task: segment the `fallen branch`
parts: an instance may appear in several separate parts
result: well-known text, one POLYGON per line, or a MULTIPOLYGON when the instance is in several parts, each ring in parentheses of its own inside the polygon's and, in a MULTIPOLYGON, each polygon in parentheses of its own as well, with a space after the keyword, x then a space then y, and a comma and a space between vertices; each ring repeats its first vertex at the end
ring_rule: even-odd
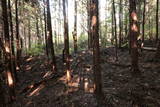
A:
POLYGON ((20 94, 22 94, 30 90, 39 86, 40 85, 45 83, 50 80, 54 78, 55 79, 56 79, 64 75, 66 73, 55 73, 53 74, 49 77, 47 77, 39 81, 28 86, 21 91, 20 94))
POLYGON ((157 49, 158 48, 150 47, 142 47, 143 50, 152 51, 156 51, 157 49))

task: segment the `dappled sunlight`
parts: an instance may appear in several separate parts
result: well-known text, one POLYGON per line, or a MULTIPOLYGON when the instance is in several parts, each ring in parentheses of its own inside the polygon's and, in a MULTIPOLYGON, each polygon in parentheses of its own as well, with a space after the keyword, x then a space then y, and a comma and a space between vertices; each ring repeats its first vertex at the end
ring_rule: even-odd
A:
POLYGON ((131 14, 131 16, 134 21, 138 21, 138 20, 136 12, 133 11, 131 14))
POLYGON ((28 62, 29 62, 34 59, 34 57, 30 57, 25 60, 28 62))
POLYGON ((52 72, 48 72, 44 74, 43 78, 45 78, 52 75, 54 73, 52 72))
POLYGON ((70 82, 71 78, 70 70, 67 70, 66 73, 66 78, 68 82, 69 80, 70 82))
POLYGON ((7 77, 9 86, 13 86, 13 80, 11 72, 8 72, 7 70, 7 77))
POLYGON ((136 24, 133 24, 131 28, 134 32, 138 32, 138 28, 136 24))
POLYGON ((26 65, 26 71, 30 71, 32 68, 30 65, 26 65))
POLYGON ((40 90, 42 90, 45 86, 46 85, 42 84, 35 89, 28 95, 29 97, 35 95, 39 95, 40 90))

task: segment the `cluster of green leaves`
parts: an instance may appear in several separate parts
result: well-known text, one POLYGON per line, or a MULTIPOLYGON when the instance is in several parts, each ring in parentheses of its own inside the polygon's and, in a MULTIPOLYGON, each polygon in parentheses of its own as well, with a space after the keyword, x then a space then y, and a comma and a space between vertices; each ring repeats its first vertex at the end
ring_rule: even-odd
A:
POLYGON ((36 55, 34 56, 39 55, 40 55, 44 53, 45 45, 39 44, 32 44, 32 45, 31 49, 26 52, 30 55, 36 55))

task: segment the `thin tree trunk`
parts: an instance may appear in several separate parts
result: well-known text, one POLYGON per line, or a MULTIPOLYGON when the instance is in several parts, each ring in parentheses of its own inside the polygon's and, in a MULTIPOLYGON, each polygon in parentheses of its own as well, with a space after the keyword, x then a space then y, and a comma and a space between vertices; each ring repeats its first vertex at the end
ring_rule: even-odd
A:
POLYGON ((146 6, 146 0, 144 0, 143 15, 143 19, 142 30, 142 43, 144 43, 145 30, 144 26, 145 28, 145 18, 146 6))
POLYGON ((11 101, 15 100, 14 84, 13 72, 12 71, 11 56, 11 47, 10 43, 9 30, 8 16, 7 11, 7 1, 5 0, 1 0, 2 4, 1 3, 2 7, 2 13, 4 25, 4 29, 5 43, 4 47, 5 49, 5 53, 6 51, 5 56, 5 70, 7 78, 8 85, 9 89, 10 101, 13 102, 11 101))
POLYGON ((159 30, 158 26, 159 22, 159 16, 158 12, 159 8, 159 0, 157 0, 157 4, 156 13, 156 43, 158 43, 158 38, 159 40, 158 34, 158 30, 159 30))
POLYGON ((54 49, 53 39, 52 34, 52 26, 51 22, 52 24, 51 19, 50 7, 50 3, 49 0, 47 0, 47 34, 48 32, 47 37, 48 41, 47 39, 48 43, 49 48, 48 46, 49 49, 50 47, 50 53, 52 60, 51 65, 52 63, 52 71, 55 72, 57 71, 56 62, 55 54, 54 49))
POLYGON ((130 15, 130 31, 129 29, 130 33, 131 47, 131 59, 133 73, 134 72, 136 73, 139 72, 138 61, 138 51, 137 42, 137 38, 139 34, 138 21, 138 19, 136 11, 136 4, 135 0, 129 0, 129 5, 130 13, 129 11, 130 15))
POLYGON ((48 52, 49 54, 48 50, 48 46, 47 35, 47 26, 46 13, 46 4, 45 6, 46 2, 47 1, 43 0, 44 6, 44 23, 45 29, 44 27, 45 31, 45 38, 46 48, 45 46, 46 50, 46 54, 48 58, 48 52))
POLYGON ((121 48, 122 36, 122 29, 123 31, 122 26, 122 15, 123 17, 122 10, 122 0, 120 0, 119 9, 119 48, 121 48))
POLYGON ((28 20, 28 46, 30 51, 31 49, 31 24, 30 26, 31 22, 29 18, 28 20))
POLYGON ((118 46, 117 39, 117 29, 116 18, 115 5, 115 1, 113 0, 113 5, 112 3, 113 7, 114 20, 115 34, 115 52, 116 62, 118 59, 118 54, 117 50, 118 46))
POLYGON ((113 8, 112 10, 112 14, 111 12, 112 16, 112 34, 111 43, 113 46, 114 42, 114 36, 115 38, 114 29, 114 17, 113 8))
POLYGON ((11 35, 10 33, 11 38, 10 36, 11 40, 11 51, 12 49, 11 53, 12 57, 11 56, 12 60, 12 64, 13 66, 12 70, 14 74, 15 80, 16 81, 18 81, 16 67, 16 63, 15 54, 14 45, 14 41, 13 28, 12 18, 11 7, 10 0, 8 0, 9 16, 10 23, 10 27, 11 35))
POLYGON ((67 81, 69 82, 71 79, 70 69, 69 54, 69 36, 68 32, 69 34, 68 27, 68 15, 65 13, 69 13, 68 12, 66 5, 68 6, 68 4, 67 0, 63 0, 63 8, 64 22, 64 49, 65 53, 64 51, 65 55, 66 69, 65 67, 67 74, 67 81))
POLYGON ((100 56, 99 41, 99 15, 98 4, 98 0, 92 0, 92 4, 91 5, 93 10, 93 14, 91 15, 92 21, 91 20, 92 24, 91 22, 92 28, 92 35, 94 39, 93 42, 94 40, 93 45, 93 68, 94 74, 95 90, 95 94, 96 94, 99 101, 101 101, 102 95, 102 88, 101 73, 100 60, 100 56))
POLYGON ((74 46, 74 52, 77 53, 77 1, 75 0, 75 8, 74 21, 74 30, 73 34, 74 46))
POLYGON ((20 43, 19 30, 19 25, 18 12, 18 0, 15 0, 15 7, 16 11, 15 9, 16 13, 16 41, 17 55, 17 66, 20 67, 20 59, 21 53, 20 55, 21 51, 20 53, 21 49, 20 48, 20 43))

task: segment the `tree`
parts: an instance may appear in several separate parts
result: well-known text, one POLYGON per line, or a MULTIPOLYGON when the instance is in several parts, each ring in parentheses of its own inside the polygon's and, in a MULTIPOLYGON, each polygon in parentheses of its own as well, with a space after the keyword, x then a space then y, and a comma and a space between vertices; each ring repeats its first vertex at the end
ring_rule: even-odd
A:
POLYGON ((87 0, 87 13, 88 15, 87 20, 88 34, 88 49, 91 49, 92 47, 92 46, 93 42, 92 44, 93 38, 91 32, 91 24, 92 16, 91 18, 92 13, 91 2, 91 0, 87 0))
POLYGON ((114 20, 115 34, 115 47, 116 53, 115 51, 116 57, 116 62, 118 59, 118 55, 116 54, 118 54, 117 50, 118 46, 117 41, 117 30, 116 17, 115 5, 115 1, 113 0, 112 4, 113 8, 113 16, 114 20))
POLYGON ((94 74, 95 90, 95 94, 96 94, 98 98, 102 96, 102 88, 101 75, 100 60, 100 56, 99 41, 99 19, 98 0, 92 0, 91 7, 92 5, 93 14, 91 16, 92 20, 91 23, 92 27, 91 25, 92 29, 92 35, 94 40, 93 41, 93 70, 94 74))
POLYGON ((47 34, 48 48, 50 49, 50 53, 52 60, 51 65, 52 63, 52 71, 55 72, 57 71, 56 62, 55 54, 54 51, 54 47, 52 35, 52 26, 51 22, 52 24, 51 19, 50 7, 50 3, 49 0, 47 0, 47 34))
POLYGON ((11 55, 11 47, 10 43, 9 30, 8 16, 9 15, 5 13, 9 13, 7 11, 7 1, 5 0, 1 0, 2 4, 1 3, 2 7, 2 14, 3 18, 4 34, 5 42, 4 46, 5 52, 5 70, 7 78, 7 81, 9 89, 10 100, 13 101, 15 99, 14 84, 14 79, 12 70, 11 55))
POLYGON ((77 1, 75 0, 75 7, 74 20, 74 30, 73 34, 74 46, 74 52, 77 53, 77 1))
POLYGON ((48 50, 48 46, 47 35, 47 26, 46 13, 46 2, 47 1, 43 0, 44 5, 43 9, 44 7, 44 25, 45 35, 45 39, 46 47, 45 47, 47 58, 48 56, 48 52, 49 54, 48 50))
POLYGON ((144 36, 145 36, 144 32, 145 28, 144 29, 145 22, 145 18, 146 6, 146 0, 144 0, 143 15, 143 19, 142 28, 142 42, 144 42, 144 36))
POLYGON ((123 28, 121 27, 123 27, 122 18, 123 20, 122 15, 123 17, 122 9, 123 11, 122 6, 122 0, 120 0, 119 9, 119 48, 121 48, 122 36, 122 32, 123 28))
POLYGON ((132 69, 134 72, 138 72, 139 71, 138 62, 138 51, 137 42, 137 38, 139 34, 138 21, 138 19, 136 11, 136 4, 135 0, 129 0, 129 9, 130 19, 129 17, 130 25, 129 32, 131 44, 131 57, 132 69))
POLYGON ((158 28, 159 20, 159 15, 158 17, 159 13, 158 15, 159 11, 158 13, 159 7, 159 0, 157 0, 157 4, 156 13, 156 42, 157 44, 159 37, 158 39, 158 34, 159 26, 158 28))
POLYGON ((70 69, 69 54, 69 41, 68 26, 68 17, 66 13, 68 12, 66 7, 66 3, 68 7, 68 3, 67 0, 63 0, 63 9, 64 23, 64 46, 65 60, 66 66, 65 70, 66 68, 67 77, 67 81, 70 81, 71 78, 70 69))
POLYGON ((12 70, 14 74, 15 80, 16 82, 18 80, 17 75, 16 66, 15 53, 14 41, 13 28, 12 16, 11 7, 10 0, 8 0, 8 4, 9 14, 10 28, 11 34, 10 33, 11 41, 11 51, 12 49, 11 53, 12 57, 10 58, 12 58, 12 62, 13 66, 12 65, 12 70))
POLYGON ((20 43, 19 30, 19 24, 18 11, 18 0, 15 0, 15 8, 16 14, 15 12, 16 18, 16 41, 17 55, 17 61, 16 59, 17 63, 17 67, 20 67, 20 58, 21 54, 20 43))

